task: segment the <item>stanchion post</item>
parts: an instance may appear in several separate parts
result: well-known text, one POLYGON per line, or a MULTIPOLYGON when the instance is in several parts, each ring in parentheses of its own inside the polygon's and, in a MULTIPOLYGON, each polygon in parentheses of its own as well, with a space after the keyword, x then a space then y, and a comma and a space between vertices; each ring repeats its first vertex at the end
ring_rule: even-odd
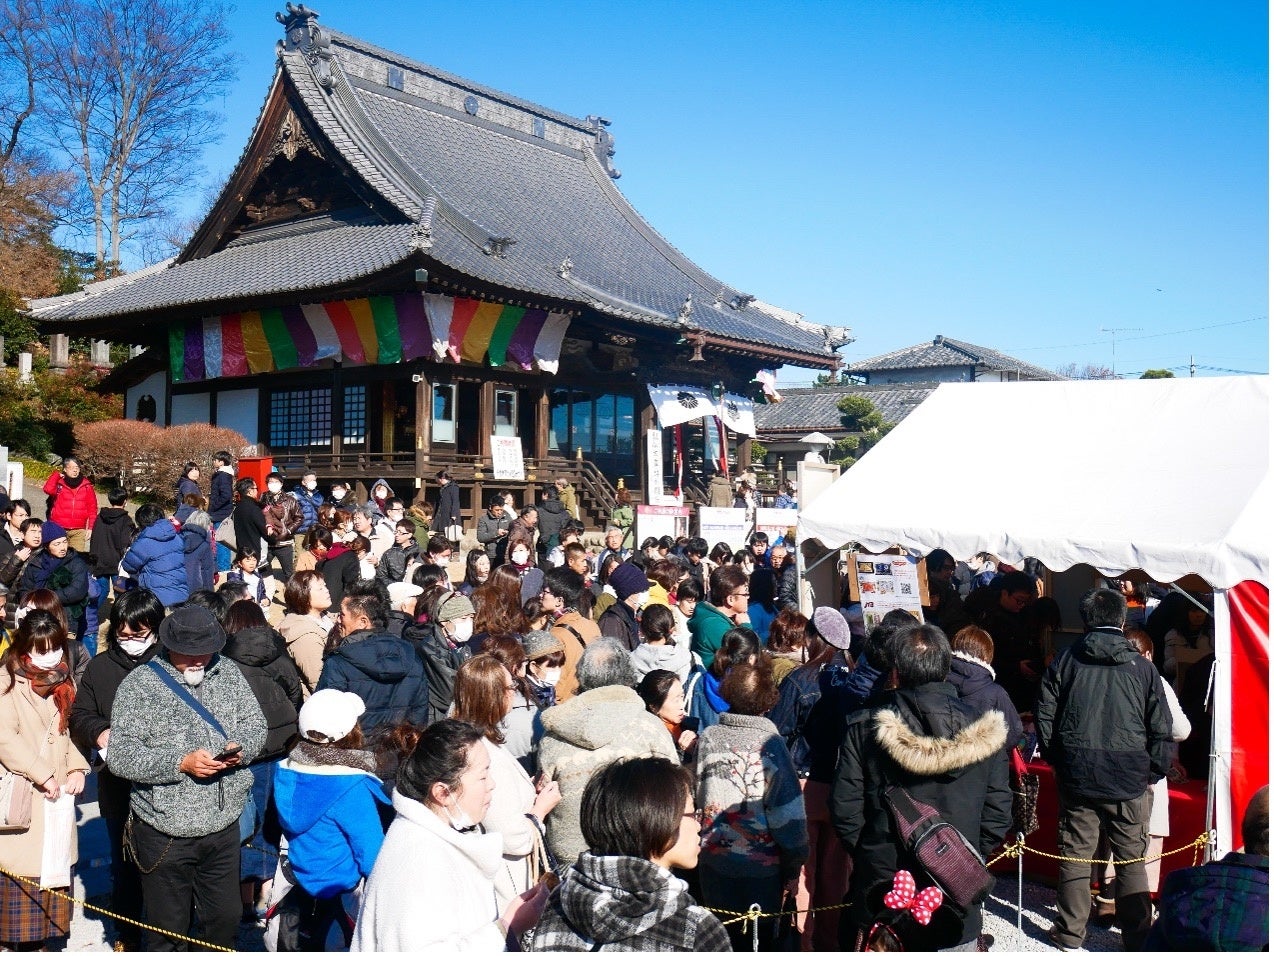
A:
POLYGON ((1016 834, 1019 845, 1018 855, 1018 897, 1017 928, 1019 943, 1023 937, 1022 920, 1024 888, 1024 858, 1025 834, 1020 831, 1016 834))

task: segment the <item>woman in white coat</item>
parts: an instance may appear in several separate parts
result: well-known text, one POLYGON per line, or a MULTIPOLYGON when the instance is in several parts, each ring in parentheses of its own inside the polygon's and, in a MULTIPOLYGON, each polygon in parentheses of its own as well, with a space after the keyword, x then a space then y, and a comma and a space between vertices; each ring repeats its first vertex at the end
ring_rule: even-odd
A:
POLYGON ((481 728, 484 732, 483 743, 490 758, 490 776, 495 790, 484 823, 485 832, 499 834, 503 842, 503 863, 496 879, 497 900, 501 907, 531 888, 536 853, 542 852, 544 819, 561 801, 560 787, 555 781, 548 782, 538 791, 523 767, 507 746, 500 726, 519 693, 517 682, 499 658, 489 653, 482 653, 464 662, 457 671, 453 716, 481 728))
POLYGON ((503 838, 480 829, 493 798, 489 755, 481 728, 450 718, 427 727, 410 757, 400 767, 393 802, 397 815, 388 832, 367 884, 351 947, 352 952, 407 951, 418 953, 503 952, 507 935, 519 936, 536 923, 547 896, 540 885, 502 908, 496 903, 495 880, 503 865, 503 838))
POLYGON ((31 790, 30 825, 22 831, 0 833, 0 868, 34 881, 37 886, 0 875, 0 946, 13 950, 44 948, 49 940, 68 936, 73 907, 70 902, 40 890, 39 883, 68 892, 77 855, 73 800, 84 788, 88 764, 68 735, 68 720, 74 696, 66 627, 61 620, 45 610, 27 612, 0 664, 0 764, 5 772, 16 775, 12 786, 31 790), (45 859, 46 829, 59 825, 69 846, 61 860, 45 859))

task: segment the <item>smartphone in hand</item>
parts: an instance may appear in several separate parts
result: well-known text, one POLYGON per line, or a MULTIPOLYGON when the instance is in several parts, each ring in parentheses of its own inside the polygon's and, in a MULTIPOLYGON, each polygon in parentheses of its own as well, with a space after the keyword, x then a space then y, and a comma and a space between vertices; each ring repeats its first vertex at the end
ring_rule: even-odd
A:
POLYGON ((229 745, 212 759, 218 762, 224 762, 242 752, 242 745, 236 744, 229 745))

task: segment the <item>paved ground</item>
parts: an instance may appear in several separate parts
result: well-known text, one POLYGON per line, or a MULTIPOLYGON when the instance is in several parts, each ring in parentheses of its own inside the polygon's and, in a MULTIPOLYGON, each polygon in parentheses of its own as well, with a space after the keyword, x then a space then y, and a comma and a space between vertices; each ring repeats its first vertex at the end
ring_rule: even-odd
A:
MULTIPOLYGON (((994 937, 993 950, 1001 952, 1040 952, 1055 951, 1045 936, 1054 914, 1054 892, 1052 887, 1026 881, 1023 885, 1022 931, 1018 932, 1018 884, 1015 876, 1000 877, 995 892, 985 907, 984 931, 994 937)), ((98 815, 94 782, 90 777, 90 784, 79 806, 80 861, 75 882, 75 896, 103 906, 109 906, 109 877, 106 829, 98 815)), ((112 937, 108 918, 78 908, 65 950, 85 952, 109 950, 112 937)), ((1089 932, 1085 950, 1091 952, 1109 952, 1123 949, 1119 932, 1092 927, 1089 932)), ((262 931, 254 927, 243 927, 237 944, 241 951, 263 951, 262 931)))

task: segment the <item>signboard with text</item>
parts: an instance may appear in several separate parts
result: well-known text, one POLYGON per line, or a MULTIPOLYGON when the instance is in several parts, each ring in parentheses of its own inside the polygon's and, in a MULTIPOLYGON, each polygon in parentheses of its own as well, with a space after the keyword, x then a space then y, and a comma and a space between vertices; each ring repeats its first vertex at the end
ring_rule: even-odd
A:
POLYGON ((688 534, 690 509, 688 507, 665 505, 636 505, 636 529, 635 536, 638 544, 647 537, 662 537, 666 535, 674 539, 688 534))
POLYGON ((795 542, 795 530, 798 513, 796 509, 766 508, 757 508, 755 522, 755 530, 766 533, 771 543, 778 537, 786 537, 790 545, 795 542))
POLYGON ((744 549, 751 531, 751 526, 748 520, 747 509, 699 506, 699 536, 706 540, 710 548, 719 542, 725 542, 735 551, 744 549))
POLYGON ((492 435, 491 440, 492 469, 494 478, 498 480, 526 480, 521 438, 517 436, 506 436, 492 435))
POLYGON ((919 572, 919 559, 905 554, 874 554, 863 552, 851 552, 847 571, 851 579, 851 598, 855 597, 855 589, 862 606, 865 625, 869 632, 888 612, 897 608, 903 609, 923 623, 921 576, 919 572))

